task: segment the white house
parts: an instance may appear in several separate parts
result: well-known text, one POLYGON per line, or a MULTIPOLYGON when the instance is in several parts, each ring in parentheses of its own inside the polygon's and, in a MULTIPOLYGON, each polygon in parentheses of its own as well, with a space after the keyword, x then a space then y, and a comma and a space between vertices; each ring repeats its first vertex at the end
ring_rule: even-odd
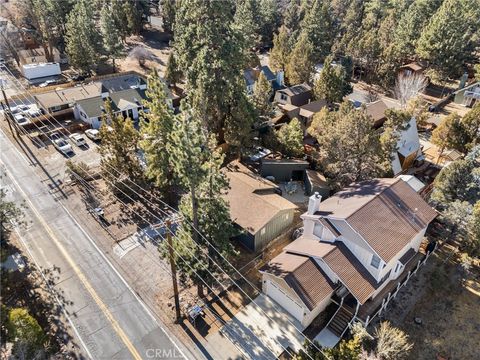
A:
POLYGON ((128 117, 134 121, 138 119, 140 112, 143 108, 142 102, 146 97, 144 90, 134 88, 114 92, 112 93, 104 93, 100 96, 77 101, 74 107, 74 115, 76 119, 79 119, 85 122, 95 129, 101 128, 102 116, 105 112, 105 102, 108 98, 111 102, 112 109, 115 114, 120 114, 126 118, 128 117))
POLYGON ((59 63, 32 63, 28 64, 22 64, 22 70, 23 74, 26 79, 31 80, 52 76, 60 75, 61 71, 59 63))
POLYGON ((366 307, 387 285, 394 281, 403 273, 406 266, 418 252, 427 227, 437 214, 408 184, 399 178, 392 179, 382 178, 353 184, 323 202, 317 193, 310 198, 307 212, 302 215, 304 231, 302 236, 285 247, 282 253, 273 259, 260 270, 263 278, 263 291, 306 327, 335 299, 346 314, 331 331, 340 337, 350 320, 357 315, 362 307, 366 307), (343 309, 341 304, 347 304, 351 307, 343 309))

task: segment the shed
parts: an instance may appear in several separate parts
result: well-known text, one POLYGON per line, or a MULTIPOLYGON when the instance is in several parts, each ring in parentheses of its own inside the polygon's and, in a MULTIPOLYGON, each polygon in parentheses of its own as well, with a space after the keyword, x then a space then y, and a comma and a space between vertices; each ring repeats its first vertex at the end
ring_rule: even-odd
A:
POLYGON ((330 188, 326 179, 324 175, 315 170, 307 169, 305 171, 305 180, 304 178, 305 186, 305 190, 307 197, 317 192, 322 196, 322 200, 328 198, 330 194, 330 188))
POLYGON ((309 167, 309 163, 307 161, 295 159, 262 159, 260 172, 262 177, 274 177, 276 181, 283 182, 292 180, 297 181, 303 181, 304 177, 304 171, 309 167))

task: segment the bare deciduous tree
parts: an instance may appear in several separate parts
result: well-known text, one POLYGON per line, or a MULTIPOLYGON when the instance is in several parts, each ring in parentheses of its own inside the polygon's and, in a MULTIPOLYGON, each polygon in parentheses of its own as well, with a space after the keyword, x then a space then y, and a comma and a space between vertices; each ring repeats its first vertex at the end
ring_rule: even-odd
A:
POLYGON ((394 92, 397 99, 398 99, 404 108, 409 101, 409 100, 415 98, 420 94, 424 92, 428 84, 427 78, 422 74, 414 74, 406 75, 401 74, 397 78, 395 87, 394 92))
POLYGON ((392 359, 398 359, 405 355, 414 345, 408 341, 408 336, 401 330, 392 326, 388 321, 380 323, 380 326, 375 329, 374 335, 377 341, 375 354, 381 359, 387 360, 392 359))

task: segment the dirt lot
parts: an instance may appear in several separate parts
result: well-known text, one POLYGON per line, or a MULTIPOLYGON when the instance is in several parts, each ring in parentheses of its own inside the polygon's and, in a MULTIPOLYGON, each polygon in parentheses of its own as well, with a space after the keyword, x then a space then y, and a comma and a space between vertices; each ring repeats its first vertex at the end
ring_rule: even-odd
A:
POLYGON ((389 320, 408 334, 414 346, 408 358, 413 360, 430 359, 436 359, 440 356, 446 359, 478 359, 478 345, 480 330, 480 268, 478 262, 472 265, 467 274, 459 264, 458 258, 454 253, 455 249, 449 245, 445 245, 430 258, 427 264, 399 295, 388 309, 384 319, 389 320), (421 324, 414 323, 415 318, 421 319, 421 324))

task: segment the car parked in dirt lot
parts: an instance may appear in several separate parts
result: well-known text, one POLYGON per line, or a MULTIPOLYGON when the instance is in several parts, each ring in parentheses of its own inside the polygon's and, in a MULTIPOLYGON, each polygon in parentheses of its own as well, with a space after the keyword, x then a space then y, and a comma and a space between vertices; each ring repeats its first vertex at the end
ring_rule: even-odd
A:
POLYGON ((70 144, 67 141, 61 134, 56 132, 50 135, 50 138, 55 148, 60 152, 65 155, 69 155, 74 153, 72 148, 70 144))
POLYGON ((99 141, 100 139, 100 134, 98 130, 96 129, 88 129, 85 131, 85 135, 90 139, 94 141, 99 141))
POLYGON ((70 141, 74 144, 79 147, 83 147, 87 145, 85 138, 80 134, 78 133, 74 133, 69 136, 70 141))

